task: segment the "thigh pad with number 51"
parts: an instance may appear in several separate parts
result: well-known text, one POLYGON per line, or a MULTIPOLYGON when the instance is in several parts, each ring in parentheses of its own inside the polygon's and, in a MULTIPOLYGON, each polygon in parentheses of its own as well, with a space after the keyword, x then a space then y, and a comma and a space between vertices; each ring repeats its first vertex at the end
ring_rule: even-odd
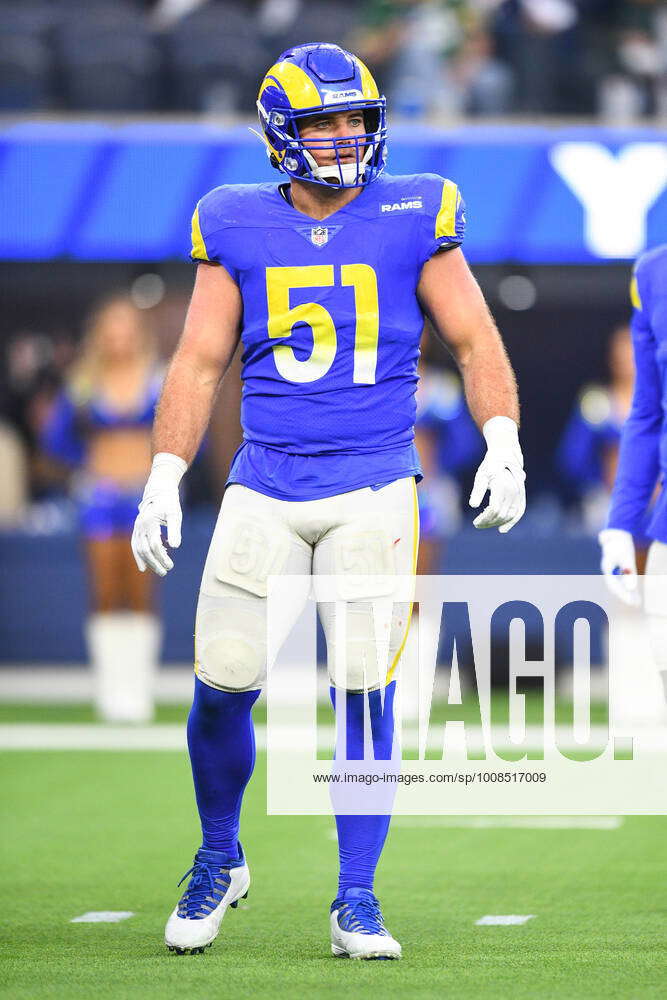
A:
POLYGON ((217 528, 209 556, 210 574, 205 571, 205 585, 212 575, 216 581, 233 586, 262 598, 267 597, 267 583, 269 575, 278 575, 285 571, 290 555, 291 537, 286 527, 279 522, 253 511, 247 513, 233 509, 224 511, 217 528))

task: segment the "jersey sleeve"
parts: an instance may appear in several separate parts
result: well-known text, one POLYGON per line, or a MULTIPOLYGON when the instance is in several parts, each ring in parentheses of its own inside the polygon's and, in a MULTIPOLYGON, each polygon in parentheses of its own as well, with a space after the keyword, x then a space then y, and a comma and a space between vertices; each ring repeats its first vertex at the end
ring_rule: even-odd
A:
POLYGON ((201 201, 196 205, 191 222, 191 248, 190 257, 193 262, 210 262, 209 252, 203 235, 200 215, 201 201))
POLYGON ((238 282, 238 271, 233 262, 229 251, 232 231, 226 216, 227 203, 229 199, 225 194, 225 188, 217 188, 210 192, 197 203, 191 220, 191 247, 190 258, 195 263, 209 263, 222 265, 234 280, 238 282))
POLYGON ((451 180, 435 175, 425 175, 424 180, 423 210, 419 252, 422 264, 439 250, 460 246, 464 239, 466 220, 464 201, 457 185, 451 180))
POLYGON ((646 310, 649 292, 642 269, 638 265, 631 282, 631 298, 634 307, 631 326, 636 372, 633 399, 630 413, 622 431, 617 473, 613 490, 607 527, 625 529, 635 535, 641 534, 643 520, 660 473, 660 438, 662 422, 661 381, 656 354, 656 342, 646 310))

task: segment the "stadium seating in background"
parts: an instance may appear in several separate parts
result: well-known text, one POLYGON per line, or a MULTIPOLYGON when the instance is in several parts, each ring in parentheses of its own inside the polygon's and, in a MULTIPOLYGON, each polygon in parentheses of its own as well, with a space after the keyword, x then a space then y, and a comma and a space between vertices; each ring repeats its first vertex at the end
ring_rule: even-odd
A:
POLYGON ((667 5, 661 0, 467 0, 115 0, 0 0, 0 110, 151 111, 254 113, 258 79, 286 48, 309 41, 332 41, 354 50, 370 65, 397 116, 493 116, 518 113, 597 115, 610 124, 662 116, 667 106, 667 5))
POLYGON ((266 0, 260 7, 260 16, 259 25, 269 53, 269 61, 273 62, 281 52, 289 47, 310 42, 322 41, 331 42, 347 47, 351 44, 351 38, 363 15, 364 4, 351 0, 300 0, 290 4, 281 4, 272 0, 266 0), (272 15, 272 8, 281 9, 288 11, 288 16, 281 18, 272 15))
POLYGON ((74 110, 95 111, 144 111, 153 109, 159 104, 160 64, 159 53, 147 20, 134 5, 118 2, 111 4, 94 2, 85 7, 73 6, 55 29, 55 47, 59 81, 65 106, 74 110))
POLYGON ((268 57, 260 41, 252 10, 248 4, 231 2, 219 3, 207 3, 179 21, 165 34, 164 44, 169 82, 169 106, 175 110, 227 112, 252 109, 256 98, 257 82, 263 71, 268 57))
POLYGON ((51 102, 52 84, 52 52, 49 42, 49 34, 57 14, 52 7, 43 3, 31 4, 10 3, 0 6, 0 110, 15 111, 48 108, 51 102))

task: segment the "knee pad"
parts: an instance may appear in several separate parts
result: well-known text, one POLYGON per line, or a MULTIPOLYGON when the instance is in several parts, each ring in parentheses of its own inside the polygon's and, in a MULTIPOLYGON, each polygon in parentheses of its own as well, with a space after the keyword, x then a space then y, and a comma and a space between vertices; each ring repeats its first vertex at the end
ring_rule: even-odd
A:
POLYGON ((228 597, 213 599, 201 595, 198 609, 195 640, 195 673, 205 684, 221 690, 234 692, 254 690, 262 687, 266 676, 266 602, 251 597, 245 598, 228 597))

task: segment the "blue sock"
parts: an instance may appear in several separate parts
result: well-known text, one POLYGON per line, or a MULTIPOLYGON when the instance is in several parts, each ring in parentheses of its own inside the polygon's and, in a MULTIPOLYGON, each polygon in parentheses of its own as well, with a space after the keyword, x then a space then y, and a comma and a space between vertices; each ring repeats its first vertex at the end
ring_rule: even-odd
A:
MULTIPOLYGON (((390 815, 337 815, 336 820, 339 850, 339 879, 338 894, 351 887, 373 888, 375 872, 389 829, 390 815)), ((381 705, 381 691, 368 692, 371 727, 375 759, 380 760, 391 760, 394 732, 393 705, 396 683, 392 681, 384 690, 384 706, 381 705)), ((335 709, 337 695, 346 698, 346 719, 347 757, 351 760, 364 759, 364 700, 367 694, 338 692, 332 687, 329 692, 335 709)))
POLYGON ((187 736, 196 797, 201 823, 204 848, 228 853, 234 858, 238 857, 238 842, 239 820, 243 793, 254 768, 255 758, 255 743, 251 709, 260 694, 259 690, 244 692, 226 692, 214 689, 195 677, 194 698, 187 725, 187 736))

